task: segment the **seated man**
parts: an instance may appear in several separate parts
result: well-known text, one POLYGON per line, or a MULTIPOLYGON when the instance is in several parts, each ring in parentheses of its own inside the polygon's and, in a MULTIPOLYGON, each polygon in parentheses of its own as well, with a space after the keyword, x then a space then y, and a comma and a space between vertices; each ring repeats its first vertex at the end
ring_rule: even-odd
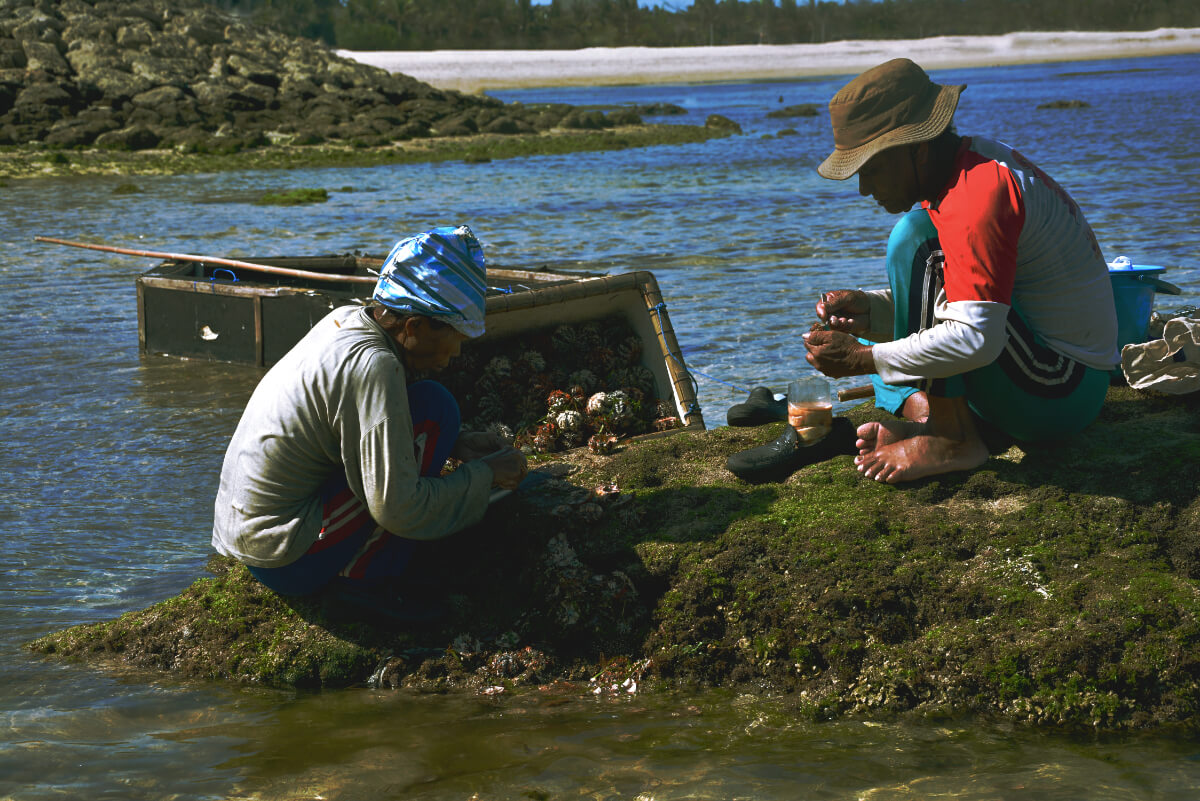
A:
POLYGON ((444 387, 432 381, 410 382, 412 372, 443 369, 459 353, 461 342, 484 332, 485 267, 482 250, 469 227, 438 229, 398 242, 383 265, 371 307, 344 306, 329 313, 263 377, 249 401, 225 455, 215 506, 212 545, 218 552, 241 560, 263 584, 280 593, 298 595, 317 591, 339 576, 360 586, 386 584, 404 572, 416 541, 440 538, 480 521, 486 511, 493 486, 514 489, 526 474, 526 458, 496 435, 459 433, 459 407, 444 387), (451 474, 440 476, 448 456, 465 462, 451 474))
POLYGON ((823 294, 815 309, 829 329, 806 334, 807 360, 830 377, 872 374, 877 404, 905 420, 865 424, 858 429, 856 467, 866 477, 890 483, 979 466, 989 457, 978 424, 979 419, 1018 440, 1039 441, 1077 433, 1099 414, 1109 383, 1109 373, 1118 363, 1116 311, 1107 266, 1084 215, 1066 191, 1014 149, 986 138, 959 136, 950 124, 963 86, 938 86, 912 61, 898 58, 861 74, 829 102, 836 149, 817 169, 823 177, 840 180, 859 174, 859 190, 893 213, 907 213, 895 227, 888 246, 889 291, 839 290, 823 294))

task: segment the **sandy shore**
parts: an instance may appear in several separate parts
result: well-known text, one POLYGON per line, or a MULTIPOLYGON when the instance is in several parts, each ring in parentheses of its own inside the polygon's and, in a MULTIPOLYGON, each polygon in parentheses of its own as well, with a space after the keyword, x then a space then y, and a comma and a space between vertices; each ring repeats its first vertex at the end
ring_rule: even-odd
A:
POLYGON ((338 51, 341 55, 413 77, 440 88, 471 92, 495 89, 583 85, 617 85, 779 79, 824 75, 853 74, 893 57, 906 56, 931 69, 1099 59, 1200 52, 1200 29, 1168 28, 1142 32, 1093 32, 1025 33, 983 37, 939 37, 916 40, 877 41, 857 40, 808 45, 762 45, 666 48, 594 48, 571 51, 338 51))

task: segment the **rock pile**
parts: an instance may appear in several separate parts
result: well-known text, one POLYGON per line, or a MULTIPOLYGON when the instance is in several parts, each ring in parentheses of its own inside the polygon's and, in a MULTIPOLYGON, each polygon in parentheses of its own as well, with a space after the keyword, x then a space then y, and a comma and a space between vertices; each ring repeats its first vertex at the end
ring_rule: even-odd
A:
POLYGON ((626 109, 607 114, 560 105, 533 107, 436 89, 412 78, 338 57, 321 44, 251 25, 193 0, 0 0, 0 146, 38 142, 61 148, 90 146, 126 150, 172 147, 187 151, 229 152, 270 143, 313 144, 332 139, 364 147, 420 137, 529 133, 554 127, 600 128, 641 122, 636 112, 626 109))

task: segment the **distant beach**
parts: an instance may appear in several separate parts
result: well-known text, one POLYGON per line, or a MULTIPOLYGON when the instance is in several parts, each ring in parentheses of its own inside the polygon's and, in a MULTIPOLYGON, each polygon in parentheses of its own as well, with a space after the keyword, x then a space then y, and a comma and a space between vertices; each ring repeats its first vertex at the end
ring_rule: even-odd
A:
POLYGON ((439 88, 470 92, 500 89, 586 85, 617 85, 789 79, 820 75, 853 74, 893 57, 907 56, 928 69, 937 69, 1178 54, 1200 52, 1200 28, 1165 28, 1141 32, 1031 32, 992 36, 938 37, 914 40, 856 40, 816 44, 662 48, 592 48, 570 51, 337 51, 360 62, 409 75, 439 88))

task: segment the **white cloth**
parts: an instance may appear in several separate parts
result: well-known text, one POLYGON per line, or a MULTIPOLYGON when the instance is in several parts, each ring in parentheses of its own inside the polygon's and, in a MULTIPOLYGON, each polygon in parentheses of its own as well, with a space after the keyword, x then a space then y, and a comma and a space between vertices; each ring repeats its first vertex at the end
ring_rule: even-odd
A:
POLYGON ((1200 390, 1200 317, 1180 317, 1169 320, 1164 327, 1163 338, 1146 342, 1125 345, 1121 350, 1122 370, 1130 386, 1137 389, 1147 389, 1169 394, 1185 394, 1200 390))

